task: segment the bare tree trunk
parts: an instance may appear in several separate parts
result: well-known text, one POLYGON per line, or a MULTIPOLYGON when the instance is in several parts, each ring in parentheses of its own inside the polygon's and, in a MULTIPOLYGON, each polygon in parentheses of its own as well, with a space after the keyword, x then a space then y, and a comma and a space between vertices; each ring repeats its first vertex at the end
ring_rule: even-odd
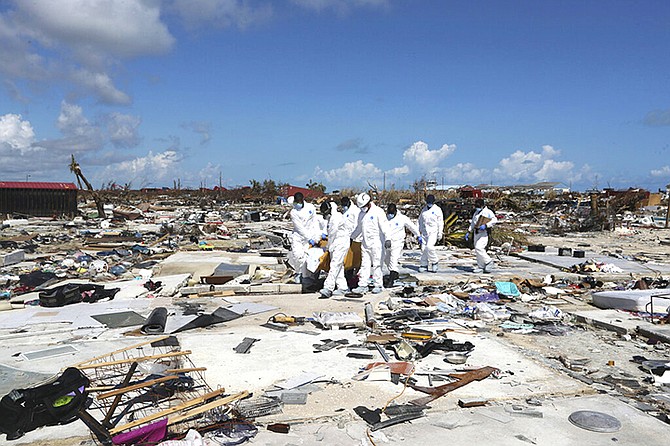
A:
MULTIPOLYGON (((93 187, 83 174, 79 165, 75 160, 74 155, 72 155, 70 169, 75 175, 78 181, 80 180, 84 182, 88 190, 91 194, 96 205, 97 210, 99 218, 106 218, 103 201, 99 194, 95 191, 93 187)), ((81 181, 80 183, 79 183, 81 188, 81 181)))

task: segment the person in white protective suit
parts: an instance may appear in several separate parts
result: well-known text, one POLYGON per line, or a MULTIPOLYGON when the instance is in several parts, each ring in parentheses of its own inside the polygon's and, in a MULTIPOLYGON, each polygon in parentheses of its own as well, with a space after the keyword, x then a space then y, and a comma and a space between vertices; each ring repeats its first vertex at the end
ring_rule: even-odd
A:
POLYGON ((354 291, 358 293, 365 293, 368 289, 368 283, 371 282, 373 293, 377 294, 383 292, 382 263, 382 255, 383 239, 390 247, 390 241, 386 239, 386 233, 388 222, 385 214, 383 210, 372 202, 370 197, 366 192, 357 196, 357 205, 360 209, 356 227, 351 237, 354 241, 359 235, 362 237, 361 248, 361 267, 359 271, 359 285, 354 291))
POLYGON ((437 242, 442 238, 444 227, 443 214, 441 208, 435 204, 435 199, 434 195, 430 194, 426 197, 426 204, 422 210, 418 220, 419 227, 421 248, 422 252, 419 271, 424 272, 428 271, 437 272, 438 268, 439 258, 435 247, 437 242))
POLYGON ((396 204, 392 203, 387 206, 387 217, 388 221, 387 240, 391 241, 391 248, 384 248, 383 260, 384 266, 389 270, 388 282, 384 285, 391 287, 395 281, 399 277, 398 270, 398 263, 405 243, 406 233, 406 228, 418 238, 419 234, 418 227, 408 217, 397 210, 396 204))
POLYGON ((466 241, 469 240, 470 233, 474 231, 474 247, 478 268, 473 271, 486 273, 490 272, 493 265, 493 261, 486 251, 489 240, 489 231, 498 221, 494 212, 486 206, 484 200, 480 198, 475 201, 476 208, 465 236, 466 241))
POLYGON ((323 289, 320 291, 321 297, 328 298, 334 295, 344 295, 348 290, 348 286, 344 274, 344 259, 349 249, 350 243, 350 234, 349 225, 344 215, 337 210, 337 204, 334 202, 322 202, 320 209, 321 213, 327 221, 327 237, 328 241, 327 248, 330 254, 330 260, 329 271, 324 283, 323 289))
MULTIPOLYGON (((347 197, 342 197, 340 203, 343 215, 347 221, 348 226, 350 230, 350 235, 353 233, 357 226, 358 222, 358 217, 361 210, 347 197)), ((360 233, 355 241, 361 242, 361 236, 360 233)))
POLYGON ((306 253, 310 246, 315 246, 320 233, 316 218, 316 208, 310 203, 305 203, 303 193, 298 192, 293 195, 293 208, 290 212, 293 229, 291 240, 291 251, 289 255, 289 263, 294 270, 295 274, 294 279, 295 283, 301 283, 303 277, 308 274, 305 263, 306 259, 306 253))

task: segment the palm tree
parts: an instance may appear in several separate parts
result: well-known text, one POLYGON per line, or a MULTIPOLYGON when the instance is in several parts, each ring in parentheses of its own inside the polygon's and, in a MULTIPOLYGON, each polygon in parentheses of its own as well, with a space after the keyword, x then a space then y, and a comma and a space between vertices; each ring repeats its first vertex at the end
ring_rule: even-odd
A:
POLYGON ((86 186, 88 190, 91 194, 95 202, 98 213, 99 218, 105 218, 104 204, 101 197, 94 189, 90 183, 83 174, 79 165, 75 160, 74 153, 71 156, 71 162, 69 166, 70 171, 76 176, 78 183, 80 189, 83 189, 81 184, 82 180, 86 186))

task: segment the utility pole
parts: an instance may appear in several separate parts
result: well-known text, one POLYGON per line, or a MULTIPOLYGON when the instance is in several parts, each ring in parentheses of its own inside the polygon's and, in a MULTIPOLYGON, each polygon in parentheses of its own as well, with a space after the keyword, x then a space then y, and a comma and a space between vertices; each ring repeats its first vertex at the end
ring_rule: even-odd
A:
POLYGON ((666 229, 670 227, 670 184, 668 184, 667 186, 666 184, 667 202, 667 209, 666 214, 665 227, 666 229))

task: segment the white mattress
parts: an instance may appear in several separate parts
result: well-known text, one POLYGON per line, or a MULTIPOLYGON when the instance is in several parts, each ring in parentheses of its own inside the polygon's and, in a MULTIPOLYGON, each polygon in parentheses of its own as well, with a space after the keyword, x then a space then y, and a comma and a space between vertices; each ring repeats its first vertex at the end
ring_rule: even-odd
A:
POLYGON ((619 309, 643 312, 651 310, 648 305, 651 300, 651 296, 666 295, 663 297, 654 297, 653 300, 654 313, 666 313, 670 304, 670 289, 652 289, 648 290, 601 291, 592 293, 593 304, 599 308, 608 309, 619 309))

